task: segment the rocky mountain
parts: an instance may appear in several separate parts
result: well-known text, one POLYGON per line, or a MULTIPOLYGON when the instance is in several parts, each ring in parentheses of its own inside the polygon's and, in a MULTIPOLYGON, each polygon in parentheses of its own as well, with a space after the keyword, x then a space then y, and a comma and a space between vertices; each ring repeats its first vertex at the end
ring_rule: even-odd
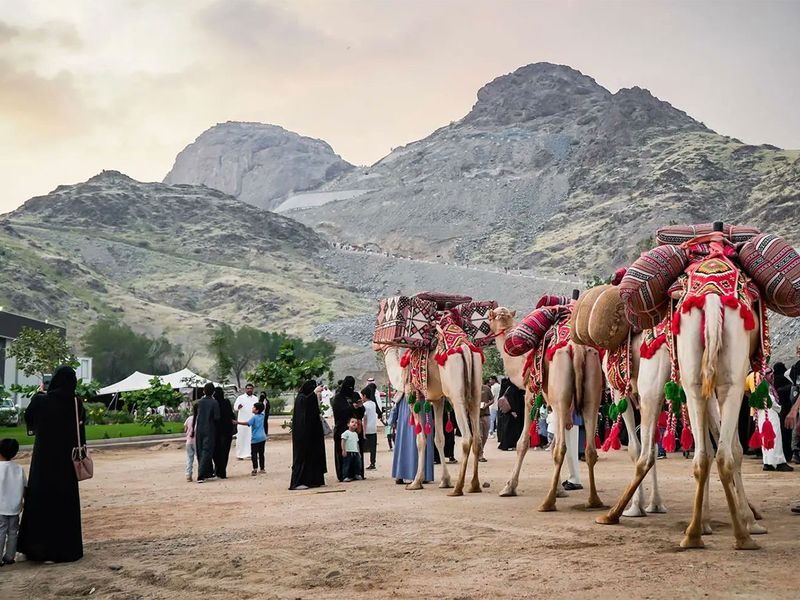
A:
POLYGON ((174 165, 163 181, 168 184, 201 184, 224 192, 254 206, 271 209, 289 194, 315 188, 354 168, 337 155, 327 143, 291 132, 277 126, 258 123, 226 122, 212 127, 204 132, 191 144, 178 154, 174 165))
POLYGON ((72 341, 77 341, 85 327, 103 314, 116 314, 138 330, 157 335, 164 331, 175 341, 200 350, 202 357, 209 330, 221 322, 307 334, 319 321, 357 315, 369 310, 369 303, 327 278, 318 257, 328 246, 312 230, 288 218, 249 205, 221 192, 200 186, 141 183, 115 171, 105 171, 81 184, 60 187, 47 195, 31 199, 14 212, 0 217, 0 304, 13 311, 66 324, 72 341))
POLYGON ((426 138, 397 149, 372 166, 348 172, 314 192, 293 197, 288 215, 337 239, 418 257, 527 267, 582 274, 605 273, 637 256, 649 244, 655 229, 666 224, 722 220, 758 226, 800 244, 796 218, 800 204, 800 151, 748 145, 715 132, 639 87, 611 93, 589 77, 567 67, 538 62, 497 78, 479 90, 476 104, 465 117, 435 131, 426 138))

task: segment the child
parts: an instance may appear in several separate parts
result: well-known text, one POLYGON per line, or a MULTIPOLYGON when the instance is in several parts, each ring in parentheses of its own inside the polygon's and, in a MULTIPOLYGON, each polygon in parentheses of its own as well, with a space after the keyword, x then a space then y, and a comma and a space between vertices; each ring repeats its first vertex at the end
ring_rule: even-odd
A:
POLYGON ((16 439, 0 439, 0 555, 0 566, 14 564, 16 552, 20 515, 22 509, 24 490, 26 486, 26 479, 24 469, 12 461, 20 448, 16 439))
POLYGON ((357 431, 359 420, 355 418, 351 418, 348 425, 348 430, 342 433, 341 437, 342 467, 343 481, 346 482, 363 479, 361 475, 361 456, 359 444, 359 435, 357 431))
POLYGON ((384 424, 384 431, 386 435, 389 448, 390 451, 392 451, 395 437, 395 425, 397 417, 397 407, 394 403, 387 419, 384 424))
POLYGON ((265 418, 264 414, 265 406, 262 402, 256 402, 252 408, 253 416, 246 422, 235 421, 239 425, 247 426, 251 428, 251 457, 253 468, 251 475, 256 476, 258 472, 265 473, 265 445, 267 437, 264 429, 265 418))
POLYGON ((192 482, 193 478, 193 465, 196 453, 196 448, 194 434, 194 427, 193 427, 197 412, 196 402, 193 406, 192 413, 187 418, 184 423, 183 429, 186 434, 186 441, 185 445, 186 449, 186 478, 187 482, 192 482))
POLYGON ((548 407, 548 414, 546 419, 547 427, 547 434, 548 444, 545 450, 552 450, 557 424, 556 414, 551 407, 548 407))

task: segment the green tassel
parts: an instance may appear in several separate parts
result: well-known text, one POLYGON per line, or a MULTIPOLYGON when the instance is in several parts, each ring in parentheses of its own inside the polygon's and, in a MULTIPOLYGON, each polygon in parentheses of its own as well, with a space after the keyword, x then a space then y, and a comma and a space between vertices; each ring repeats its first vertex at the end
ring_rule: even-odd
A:
POLYGON ((676 382, 672 381, 667 381, 664 387, 664 393, 667 400, 671 402, 675 399, 680 397, 681 388, 676 382))
POLYGON ((618 407, 614 404, 610 404, 608 408, 608 416, 611 421, 615 421, 618 415, 617 408, 618 407))
POLYGON ((415 402, 416 398, 416 394, 414 392, 410 392, 408 396, 408 403, 409 405, 413 405, 415 402))
POLYGON ((422 403, 420 401, 416 401, 414 404, 413 409, 414 413, 418 414, 419 413, 420 413, 422 407, 422 403))
POLYGON ((624 414, 626 411, 628 407, 628 400, 626 397, 622 397, 619 401, 616 406, 617 413, 620 414, 624 414))
POLYGON ((432 405, 430 401, 425 401, 424 406, 425 412, 428 413, 432 412, 432 405))
POLYGON ((530 417, 531 421, 533 421, 537 419, 537 409, 534 407, 532 407, 530 411, 530 417))
POLYGON ((749 407, 757 409, 763 409, 765 401, 766 399, 768 409, 772 403, 769 397, 769 385, 766 380, 762 380, 752 393, 751 393, 749 401, 749 407))
POLYGON ((538 411, 542 406, 544 402, 544 400, 543 396, 540 392, 536 397, 534 403, 534 408, 538 411))

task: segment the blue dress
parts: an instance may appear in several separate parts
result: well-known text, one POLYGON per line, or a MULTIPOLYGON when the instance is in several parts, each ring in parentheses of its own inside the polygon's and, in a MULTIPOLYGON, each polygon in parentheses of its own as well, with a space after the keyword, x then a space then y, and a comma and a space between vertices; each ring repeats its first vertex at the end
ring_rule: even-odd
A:
MULTIPOLYGON (((405 397, 401 397, 396 404, 396 433, 392 467, 392 477, 396 479, 412 480, 416 477, 418 457, 415 429, 409 422, 411 414, 411 409, 405 397)), ((434 439, 433 432, 427 436, 427 444, 425 456, 425 464, 424 481, 434 481, 434 475, 433 461, 434 457, 434 439)))

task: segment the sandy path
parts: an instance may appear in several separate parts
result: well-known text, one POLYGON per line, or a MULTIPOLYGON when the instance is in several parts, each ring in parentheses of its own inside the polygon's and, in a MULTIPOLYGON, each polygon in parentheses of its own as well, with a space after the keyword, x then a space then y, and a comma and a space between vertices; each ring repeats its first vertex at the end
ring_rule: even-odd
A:
MULTIPOLYGON (((433 485, 420 492, 407 492, 389 478, 391 457, 382 438, 377 471, 366 481, 328 486, 343 493, 288 492, 290 441, 283 435, 267 445, 267 476, 250 477, 248 463, 232 461, 231 479, 198 485, 183 481, 184 450, 176 442, 158 448, 96 451, 96 478, 81 484, 86 558, 76 564, 59 565, 20 564, 0 570, 0 596, 3 600, 87 597, 110 599, 245 598, 465 598, 519 597, 742 598, 751 597, 798 598, 800 586, 797 558, 800 551, 800 519, 787 511, 791 501, 800 500, 800 474, 762 473, 758 462, 745 458, 745 483, 756 506, 763 511, 769 535, 759 537, 762 551, 735 552, 729 518, 718 480, 712 482, 713 536, 706 538, 706 550, 682 552, 677 547, 689 517, 689 502, 693 487, 689 462, 679 456, 657 462, 669 514, 626 520, 616 527, 594 525, 595 513, 580 509, 587 492, 574 492, 559 501, 559 512, 543 514, 535 511, 548 477, 551 456, 541 451, 528 453, 517 498, 498 498, 515 456, 489 446, 481 478, 492 486, 483 493, 451 499, 433 485)), ((598 471, 601 498, 608 503, 622 490, 632 471, 626 452, 603 454, 598 471)))

